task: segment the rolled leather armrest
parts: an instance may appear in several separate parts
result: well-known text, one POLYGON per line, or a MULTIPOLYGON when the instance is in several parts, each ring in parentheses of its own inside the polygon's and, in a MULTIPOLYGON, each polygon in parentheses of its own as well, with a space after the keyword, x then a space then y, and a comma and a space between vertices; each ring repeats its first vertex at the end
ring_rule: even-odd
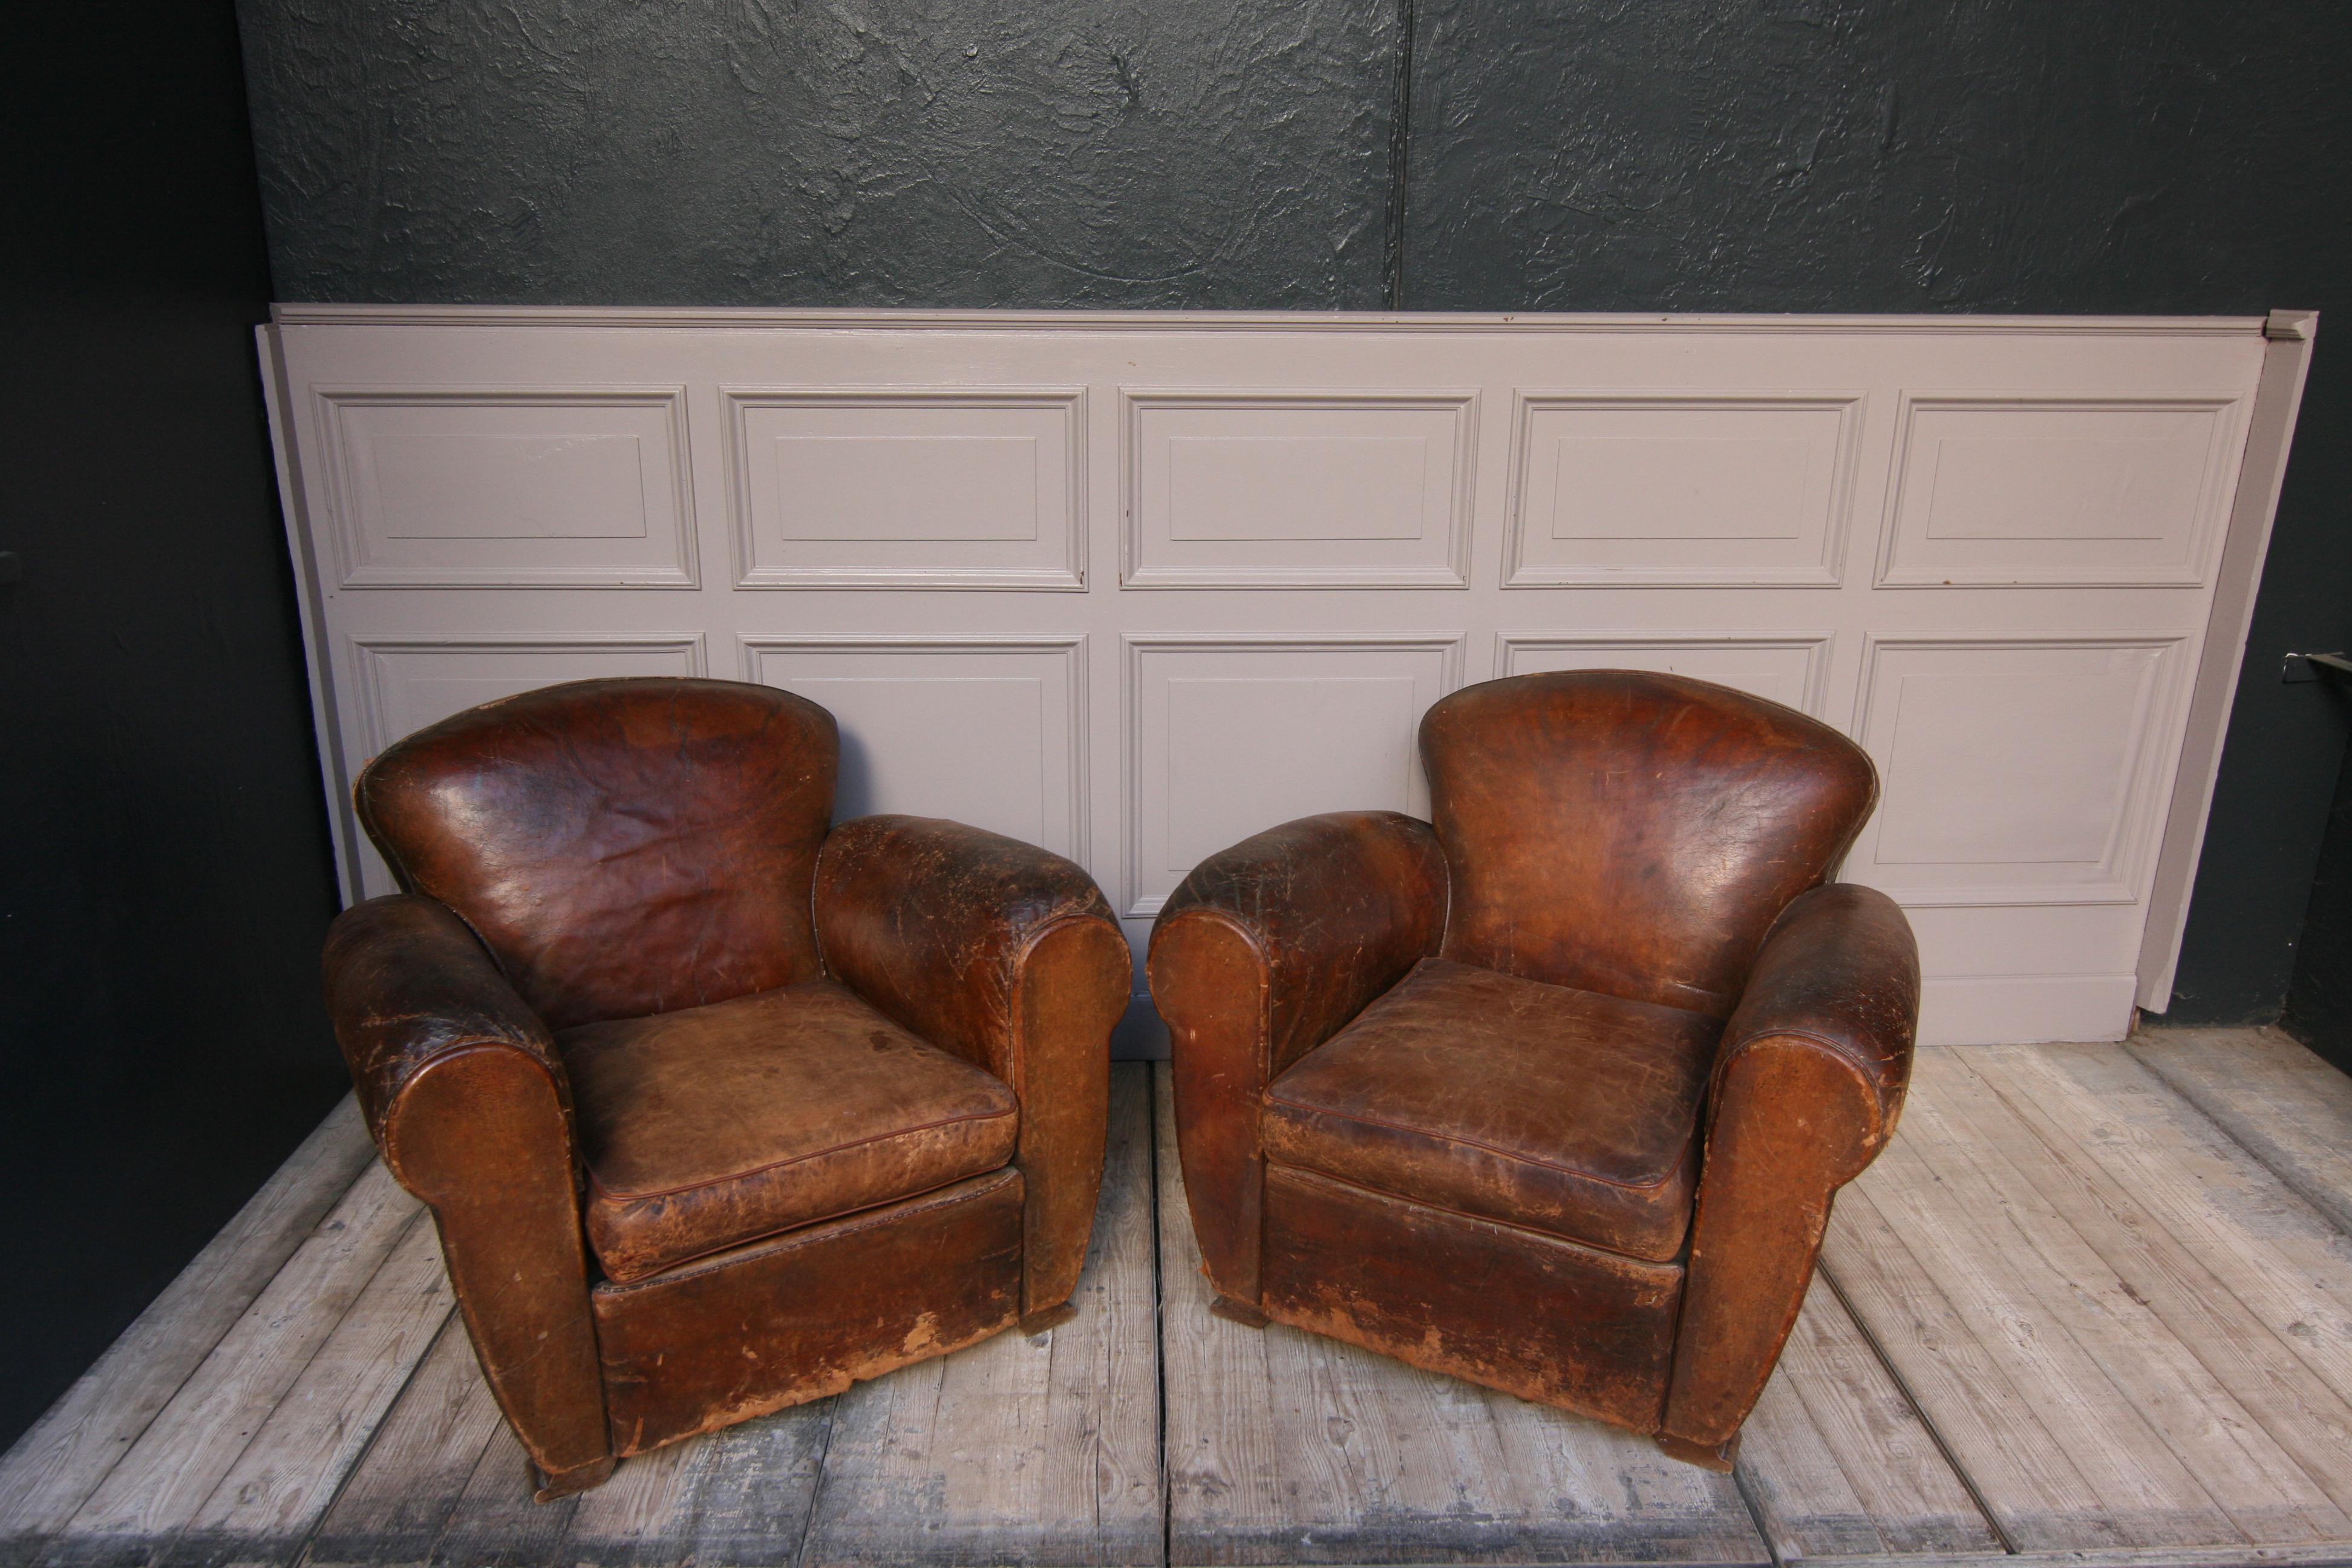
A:
POLYGON ((1148 963, 1152 994, 1171 1031, 1180 1155, 1205 1270, 1230 1308, 1250 1310, 1258 1301, 1263 1174, 1259 1121, 1264 1088, 1276 1075, 1328 1038, 1436 948, 1444 931, 1447 883, 1444 857, 1430 826, 1393 812, 1349 812, 1298 819, 1247 839, 1198 865, 1168 900, 1156 921, 1148 963))
POLYGON ((589 1269, 582 1233, 568 1086, 547 1028, 516 994, 472 931, 448 908, 426 898, 399 894, 358 904, 336 919, 326 942, 324 976, 329 1012, 373 1133, 393 1175, 432 1207, 455 1293, 488 1381, 552 1495, 593 1484, 611 1470, 611 1449, 589 1299, 589 1269))
POLYGON ((828 972, 922 1039, 974 1063, 1011 1085, 1021 1105, 1016 1162, 1025 1181, 1024 1319, 1032 1329, 1055 1320, 1084 1264, 1101 1181, 1108 1116, 1108 1041, 1132 991, 1132 957, 1106 898, 1082 868, 1046 850, 961 824, 902 816, 876 816, 841 824, 829 835, 818 858, 814 896, 817 940, 828 972))
MULTIPOLYGON (((454 912, 436 900, 410 894, 369 900, 344 911, 331 925, 325 950, 323 974, 330 1015, 371 1131, 394 1174, 411 1191, 429 1200, 452 1183, 465 1184, 467 1168, 436 1169, 424 1152, 442 1141, 415 1145, 411 1104, 433 1071, 450 1068, 467 1053, 507 1051, 518 1055, 517 1074, 543 1076, 569 1118, 568 1087, 547 1026, 521 1000, 473 932, 454 912)), ((568 1127, 560 1153, 570 1161, 568 1127)))
POLYGON ((1739 1003, 1726 1028, 1717 1067, 1719 1082, 1740 1053, 1771 1045, 1814 1049, 1853 1076, 1858 1119, 1851 1123, 1850 1167, 1839 1182, 1859 1173, 1893 1133, 1907 1088, 1919 1005, 1920 982, 1916 942, 1902 910, 1887 895, 1856 884, 1832 884, 1794 899, 1769 932, 1739 1003))
POLYGON ((1816 888, 1793 900, 1769 931, 1719 1048, 1710 1096, 1707 1133, 1664 1433, 1683 1443, 1712 1449, 1731 1440, 1762 1390, 1805 1298, 1836 1189, 1863 1172, 1894 1132, 1909 1079, 1921 987, 1916 941, 1902 910, 1885 895, 1856 884, 1816 888))

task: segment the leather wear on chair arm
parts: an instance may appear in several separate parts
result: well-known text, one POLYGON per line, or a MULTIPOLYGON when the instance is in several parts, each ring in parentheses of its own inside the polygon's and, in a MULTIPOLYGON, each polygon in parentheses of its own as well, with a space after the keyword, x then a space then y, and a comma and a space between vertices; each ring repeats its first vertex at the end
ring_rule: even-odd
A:
POLYGON ((377 1143, 396 1179, 432 1205, 449 1273, 488 1384, 551 1495, 594 1484, 611 1471, 612 1453, 590 1304, 568 1089, 544 1025, 521 1003, 467 927, 447 908, 423 897, 398 895, 362 902, 337 919, 325 947, 328 1006, 377 1143))
POLYGON ((1901 910, 1882 893, 1854 885, 1836 883, 1795 899, 1772 928, 1725 1035, 1710 1097, 1709 1124, 1688 1262, 1688 1278, 1664 1418, 1665 1436, 1705 1449, 1729 1442, 1759 1395, 1806 1297, 1836 1189, 1860 1173, 1891 1137, 1907 1087, 1920 991, 1916 942, 1901 910))
POLYGON ((1350 812, 1297 819, 1245 840, 1196 866, 1163 907, 1155 924, 1150 959, 1152 991, 1171 1033, 1180 1143, 1188 1196, 1208 1274, 1227 1301, 1247 1308, 1258 1300, 1265 1170, 1260 1118, 1264 1088, 1277 1073, 1324 1042, 1435 949, 1445 921, 1446 881, 1443 854, 1428 825, 1391 812, 1350 812))
POLYGON ((1920 973, 1916 939, 1899 905, 1882 892, 1855 884, 1837 883, 1818 888, 1792 900, 1769 931, 1723 1037, 1717 1078, 1738 1052, 1769 1037, 1801 1040, 1832 1055, 1854 1074, 1868 1110, 1854 1150, 1857 1163, 1841 1181, 1853 1179, 1893 1134, 1907 1089, 1920 996, 1920 973))
POLYGON ((818 858, 814 889, 814 925, 826 970, 879 1010, 938 1047, 962 1057, 1010 1084, 1022 1104, 1016 1163, 1027 1183, 1023 1315, 1032 1328, 1045 1326, 1073 1291, 1086 1254, 1100 1184, 1108 1120, 1108 1040, 1132 990, 1132 959, 1109 905, 1086 871, 1060 855, 953 821, 878 815, 842 824, 829 836, 818 858))
POLYGON ((1326 1039, 1436 948, 1445 915, 1445 870, 1435 836, 1425 823, 1391 812, 1348 812, 1297 819, 1245 840, 1197 865, 1165 904, 1155 925, 1155 941, 1190 917, 1223 920, 1243 937, 1265 968, 1269 985, 1265 1074, 1270 1078, 1326 1039))
POLYGON ((367 1122, 395 1176, 410 1190, 430 1200, 443 1175, 405 1158, 398 1140, 403 1102, 426 1074, 466 1052, 505 1049, 519 1053, 549 1077, 569 1119, 569 1090, 547 1026, 521 1000, 478 940, 454 912, 432 899, 404 894, 371 899, 344 911, 332 924, 324 950, 324 984, 331 1019, 350 1067, 367 1122))

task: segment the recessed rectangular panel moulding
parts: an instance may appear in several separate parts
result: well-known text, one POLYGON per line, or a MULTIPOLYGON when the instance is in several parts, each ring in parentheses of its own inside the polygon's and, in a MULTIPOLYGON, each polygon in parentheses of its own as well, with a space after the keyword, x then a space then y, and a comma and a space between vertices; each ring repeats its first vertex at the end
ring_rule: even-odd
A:
POLYGON ((1124 583, 1131 588, 1465 586, 1470 517, 1475 397, 1464 393, 1129 393, 1122 428, 1127 519, 1124 583))
POLYGON ((1628 585, 1829 585, 1839 580, 1863 403, 1859 396, 1780 396, 1578 395, 1562 393, 1522 395, 1516 422, 1507 583, 1513 586, 1606 583, 1628 585))
POLYGON ((982 589, 1083 588, 1085 574, 1083 394, 1069 389, 772 391, 731 387, 724 395, 738 585, 745 587, 872 587, 982 589))

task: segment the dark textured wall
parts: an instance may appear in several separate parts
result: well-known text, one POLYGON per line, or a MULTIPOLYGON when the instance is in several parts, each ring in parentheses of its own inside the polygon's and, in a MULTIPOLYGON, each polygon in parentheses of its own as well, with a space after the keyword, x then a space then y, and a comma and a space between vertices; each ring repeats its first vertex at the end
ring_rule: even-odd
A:
POLYGON ((1045 0, 1007 6, 959 0, 799 5, 789 0, 248 0, 243 8, 279 294, 283 299, 719 304, 1274 306, 1378 305, 1396 33, 1389 0, 1045 0))
POLYGON ((2319 0, 2159 0, 2098 7, 2021 0, 1592 0, 1538 5, 1520 0, 1055 0, 1034 8, 926 0, 898 7, 756 0, 242 0, 278 292, 296 300, 926 305, 1756 310, 2255 311, 2284 305, 2328 311, 2242 683, 2182 963, 2175 1016, 2208 1021, 2274 1016, 2286 992, 2346 725, 2319 687, 2277 683, 2282 654, 2347 641, 2352 574, 2341 501, 2352 479, 2352 12, 2319 0))
POLYGON ((6 245, 0 247, 0 471, 9 476, 0 546, 22 557, 24 579, 0 593, 0 1219, 9 1258, 0 1309, 0 1444, 4 1447, 115 1336, 316 1123, 345 1085, 318 998, 315 955, 334 897, 291 595, 250 337, 269 297, 232 12, 227 0, 83 0, 13 13, 0 91, 9 166, 6 245))
POLYGON ((1414 307, 1781 310, 2238 311, 2306 302, 2278 291, 2324 284, 2342 258, 2340 245, 2315 255, 2314 239, 2344 236, 2330 175, 2313 167, 2345 144, 2347 26, 2324 5, 2147 0, 2127 6, 2078 6, 2010 0, 1793 0, 1730 6, 1709 0, 1615 0, 1535 8, 1509 0, 1421 0, 1412 113, 1409 300, 1414 307))
MULTIPOLYGON (((2339 777, 2283 1021, 2285 1026, 2339 1068, 2352 1074, 2352 757, 2339 777)), ((2352 704, 2352 689, 2346 689, 2340 700, 2352 704)))

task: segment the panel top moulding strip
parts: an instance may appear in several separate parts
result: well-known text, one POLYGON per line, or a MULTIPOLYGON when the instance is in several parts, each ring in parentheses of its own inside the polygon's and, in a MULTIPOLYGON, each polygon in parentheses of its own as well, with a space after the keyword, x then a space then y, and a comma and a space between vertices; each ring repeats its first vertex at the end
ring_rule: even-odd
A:
POLYGON ((2263 317, 2210 316, 2174 317, 1924 314, 1856 314, 1444 313, 1050 310, 887 310, 838 309, 276 303, 271 317, 278 326, 438 326, 871 331, 1327 331, 1642 333, 1646 332, 1877 333, 1894 331, 1961 334, 2263 336, 2266 323, 2263 317))

